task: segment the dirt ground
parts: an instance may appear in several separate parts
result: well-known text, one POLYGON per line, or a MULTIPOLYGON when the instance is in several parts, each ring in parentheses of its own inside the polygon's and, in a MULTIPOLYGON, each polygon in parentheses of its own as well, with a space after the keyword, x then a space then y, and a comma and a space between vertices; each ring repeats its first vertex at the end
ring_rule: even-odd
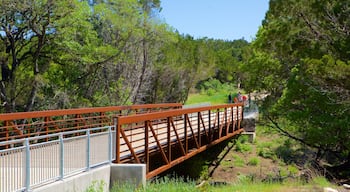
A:
POLYGON ((256 145, 252 144, 251 151, 246 152, 242 153, 235 150, 235 147, 233 147, 220 159, 214 163, 209 167, 209 171, 211 174, 211 180, 215 182, 233 183, 237 181, 240 177, 245 176, 249 176, 253 177, 257 179, 264 179, 271 175, 277 175, 280 167, 278 163, 271 159, 261 157, 257 156, 257 150, 256 145), (254 158, 258 158, 259 160, 257 165, 250 165, 249 161, 254 158), (234 164, 236 160, 241 162, 238 166, 234 164), (240 161, 244 159, 244 164, 240 161))
MULTIPOLYGON (((291 166, 283 162, 283 160, 276 157, 265 158, 261 156, 261 146, 265 143, 271 143, 271 140, 277 140, 277 143, 280 142, 276 136, 266 137, 268 136, 257 136, 256 141, 252 143, 245 143, 244 146, 251 146, 248 151, 237 150, 237 144, 229 144, 221 153, 216 161, 213 162, 209 168, 209 181, 213 184, 233 184, 243 179, 247 179, 251 181, 270 181, 274 182, 285 181, 301 181, 308 178, 303 178, 305 173, 303 170, 299 170, 300 166, 296 165, 293 165, 294 169, 290 168, 291 166)), ((323 192, 324 188, 313 183, 311 187, 296 186, 288 188, 288 191, 300 191, 307 192, 311 191, 316 192, 323 192)), ((350 191, 341 186, 332 186, 340 192, 350 192, 350 191)))

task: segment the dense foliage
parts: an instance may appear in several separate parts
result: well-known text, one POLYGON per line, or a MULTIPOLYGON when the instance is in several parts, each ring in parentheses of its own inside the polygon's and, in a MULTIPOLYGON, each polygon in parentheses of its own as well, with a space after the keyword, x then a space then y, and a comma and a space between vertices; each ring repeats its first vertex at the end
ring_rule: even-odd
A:
POLYGON ((350 165, 350 10, 350 2, 345 0, 334 1, 320 0, 271 0, 269 9, 254 41, 249 43, 243 39, 231 41, 227 41, 204 38, 196 39, 189 35, 180 34, 161 20, 158 14, 161 10, 161 0, 28 0, 1 0, 0 7, 0 89, 1 113, 11 112, 95 106, 120 105, 140 103, 185 102, 191 89, 196 86, 202 88, 222 83, 235 83, 242 86, 247 92, 258 91, 266 92, 268 96, 264 101, 262 111, 268 122, 282 133, 317 150, 316 160, 325 159, 336 168, 350 165))
MULTIPOLYGON (((111 0, 107 1, 93 0, 2 0, 0 6, 0 51, 1 81, 0 88, 1 112, 8 112, 66 108, 91 106, 122 105, 137 103, 182 102, 186 100, 190 89, 200 81, 216 75, 223 76, 225 70, 231 71, 223 79, 233 79, 234 69, 224 69, 237 64, 232 59, 232 42, 204 38, 196 39, 188 35, 179 34, 160 19, 158 15, 161 9, 160 0, 111 0), (216 64, 221 68, 216 71, 216 64)), ((238 46, 248 43, 242 39, 238 46)))
POLYGON ((315 0, 271 0, 269 10, 255 40, 252 44, 252 49, 248 56, 250 61, 241 66, 245 73, 247 90, 260 90, 267 91, 269 95, 264 102, 264 114, 270 123, 282 133, 303 143, 317 150, 316 160, 324 159, 334 167, 350 165, 350 57, 350 2, 343 0, 337 1, 315 0))

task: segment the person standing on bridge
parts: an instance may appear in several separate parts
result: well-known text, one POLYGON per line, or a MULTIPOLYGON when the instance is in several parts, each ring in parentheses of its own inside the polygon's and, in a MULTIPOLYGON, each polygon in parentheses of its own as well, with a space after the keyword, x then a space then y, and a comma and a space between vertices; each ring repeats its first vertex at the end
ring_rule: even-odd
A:
POLYGON ((239 93, 238 91, 238 95, 237 96, 238 102, 243 102, 243 98, 240 91, 239 93))
POLYGON ((232 103, 232 97, 231 92, 228 96, 228 102, 231 103, 232 103))

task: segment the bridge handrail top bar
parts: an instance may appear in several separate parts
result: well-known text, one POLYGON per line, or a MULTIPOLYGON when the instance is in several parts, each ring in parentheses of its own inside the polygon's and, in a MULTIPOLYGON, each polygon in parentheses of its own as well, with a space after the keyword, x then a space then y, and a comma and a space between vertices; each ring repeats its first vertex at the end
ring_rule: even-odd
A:
MULTIPOLYGON (((0 142, 0 146, 9 144, 13 144, 23 142, 26 140, 37 140, 46 138, 51 137, 49 138, 58 137, 61 135, 63 136, 66 135, 77 133, 99 130, 108 129, 106 130, 111 130, 111 132, 114 132, 114 130, 110 129, 113 127, 111 126, 103 126, 105 127, 100 127, 85 129, 80 130, 68 131, 57 133, 55 133, 47 135, 43 135, 32 137, 18 139, 14 140, 4 141, 0 142)), ((97 132, 97 134, 101 133, 102 132, 97 132)), ((103 131, 102 133, 104 133, 103 131)))
POLYGON ((37 118, 41 117, 60 116, 65 115, 84 114, 88 113, 105 112, 115 111, 126 110, 147 109, 166 107, 182 107, 182 103, 161 103, 159 104, 146 104, 118 106, 98 107, 84 108, 66 109, 52 110, 38 111, 24 112, 6 113, 0 114, 0 121, 13 120, 28 118, 37 118))
POLYGON ((176 109, 168 111, 155 112, 142 114, 138 114, 130 116, 121 116, 117 117, 118 119, 118 123, 123 124, 133 123, 138 122, 158 119, 170 117, 186 114, 204 111, 222 109, 222 108, 239 107, 239 106, 243 107, 243 103, 233 103, 235 104, 230 104, 216 105, 200 107, 191 108, 183 109, 176 109))

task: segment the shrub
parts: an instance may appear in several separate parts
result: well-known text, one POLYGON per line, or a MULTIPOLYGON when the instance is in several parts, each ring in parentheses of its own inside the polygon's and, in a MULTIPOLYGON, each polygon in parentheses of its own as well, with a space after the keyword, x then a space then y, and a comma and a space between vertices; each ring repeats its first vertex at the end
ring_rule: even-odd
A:
POLYGON ((247 143, 249 140, 249 136, 247 135, 242 135, 238 137, 237 142, 242 143, 247 143))
POLYGON ((237 144, 236 142, 235 149, 236 151, 241 152, 243 153, 252 151, 252 146, 250 144, 246 143, 242 143, 238 142, 237 144))
POLYGON ((208 96, 212 96, 217 92, 213 89, 212 88, 208 89, 206 93, 207 93, 208 96))
POLYGON ((233 155, 234 159, 234 166, 239 167, 244 167, 245 163, 244 159, 243 159, 239 156, 237 155, 233 155))
POLYGON ((264 158, 268 158, 272 159, 275 154, 269 149, 267 148, 260 148, 258 151, 258 155, 264 158))
POLYGON ((288 165, 288 167, 287 168, 291 175, 295 176, 299 173, 299 169, 294 165, 288 165))
POLYGON ((245 135, 239 137, 238 138, 235 145, 235 150, 239 152, 242 152, 243 153, 252 151, 252 146, 249 142, 248 144, 249 137, 245 135))
POLYGON ((259 158, 257 157, 251 157, 253 158, 249 159, 248 164, 249 165, 253 166, 257 166, 260 162, 259 158))

